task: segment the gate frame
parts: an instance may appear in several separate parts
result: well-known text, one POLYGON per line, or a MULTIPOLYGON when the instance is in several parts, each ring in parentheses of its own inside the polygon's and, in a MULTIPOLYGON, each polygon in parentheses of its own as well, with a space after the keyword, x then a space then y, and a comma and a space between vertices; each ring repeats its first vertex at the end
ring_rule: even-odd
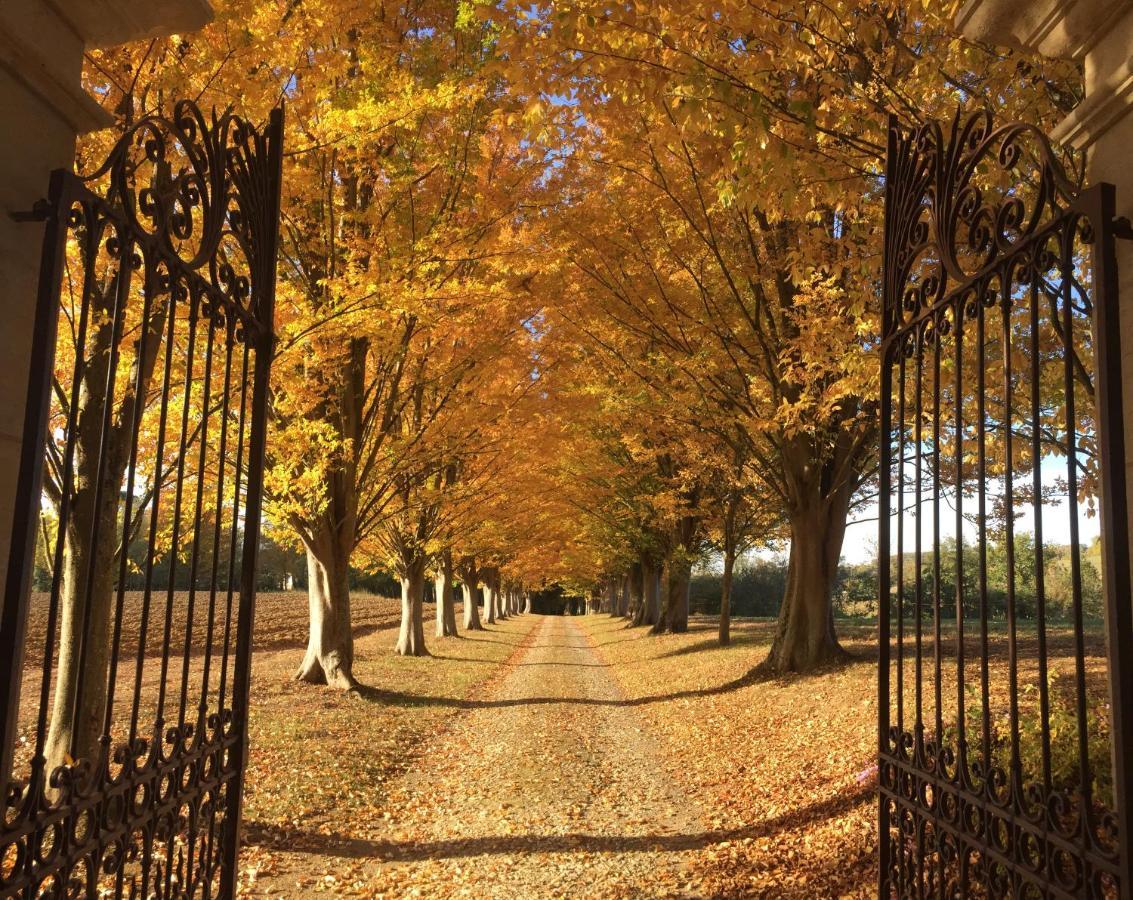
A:
MULTIPOLYGON (((1116 240, 1133 238, 1129 220, 1116 218, 1115 186, 1102 182, 1081 190, 1066 206, 1063 216, 1078 215, 1090 223, 1095 238, 1089 246, 1093 275, 1089 293, 1093 302, 1091 327, 1095 357, 1096 420, 1100 483, 1099 498, 1105 616, 1105 639, 1110 707, 1110 745, 1117 827, 1117 863, 1120 900, 1133 900, 1133 640, 1123 649, 1123 638, 1133 638, 1133 580, 1130 562, 1130 511, 1125 467, 1126 456, 1116 240)), ((878 634, 878 897, 884 897, 890 861, 890 820, 882 773, 889 751, 892 643, 891 622, 891 530, 893 483, 893 366, 905 325, 893 318, 903 301, 904 283, 891 285, 896 261, 891 257, 903 247, 890 245, 895 233, 894 185, 901 182, 895 165, 909 161, 902 154, 902 142, 912 143, 922 128, 905 129, 894 114, 889 117, 885 177, 884 245, 882 273, 882 338, 880 342, 880 438, 878 568, 879 572, 878 634)), ((951 285, 930 309, 947 307, 964 284, 975 281, 1005 257, 999 252, 966 281, 951 285)), ((986 141, 1010 130, 1011 124, 994 127, 988 115, 986 141)), ((958 108, 951 134, 954 140, 966 118, 958 108)), ((923 184, 916 206, 923 210, 928 192, 923 184)), ((1020 241, 1021 246, 1034 239, 1033 231, 1020 241)), ((941 186, 930 176, 928 188, 941 186)), ((925 770, 926 780, 937 777, 925 770)))
MULTIPOLYGON (((0 816, 7 808, 12 786, 14 741, 18 726, 30 592, 35 564, 44 467, 44 443, 48 436, 60 303, 71 207, 85 195, 105 200, 71 169, 56 169, 51 173, 47 198, 37 202, 31 212, 13 215, 17 221, 45 223, 39 274, 11 543, 0 609, 0 678, 7 680, 0 692, 0 816)), ((261 235, 270 242, 270 255, 258 259, 266 271, 258 273, 261 289, 251 298, 260 329, 247 331, 246 340, 255 352, 248 450, 242 557, 236 611, 237 621, 231 711, 237 738, 229 752, 234 773, 228 782, 220 864, 220 897, 236 895, 241 814, 248 745, 248 717, 258 548, 260 541, 267 427, 267 402, 270 371, 275 344, 274 317, 281 207, 284 109, 282 104, 273 108, 259 134, 266 150, 265 169, 273 188, 260 211, 269 227, 261 235)), ((107 164, 139 130, 144 118, 116 141, 107 164)), ((204 117, 192 101, 175 101, 171 106, 173 119, 184 109, 204 117)), ((232 184, 225 155, 223 186, 226 192, 232 184)), ((227 155, 228 146, 214 148, 227 155)))

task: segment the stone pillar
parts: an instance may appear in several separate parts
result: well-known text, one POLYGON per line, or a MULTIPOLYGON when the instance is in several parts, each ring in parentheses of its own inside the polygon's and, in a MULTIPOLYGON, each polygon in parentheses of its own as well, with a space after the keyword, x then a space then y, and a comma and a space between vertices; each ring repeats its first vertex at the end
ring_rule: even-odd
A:
POLYGON ((10 214, 28 211, 45 195, 51 170, 72 165, 76 135, 111 125, 113 119, 81 88, 81 68, 85 48, 112 46, 143 37, 193 30, 206 24, 213 12, 205 0, 3 0, 0 4, 0 182, 0 442, 0 585, 6 572, 27 387, 28 363, 43 230, 43 223, 15 222, 10 214))
MULTIPOLYGON (((1073 59, 1083 64, 1085 79, 1085 99, 1050 134, 1054 141, 1087 153, 1087 185, 1106 181, 1116 186, 1117 215, 1133 218, 1133 0, 970 0, 957 15, 957 26, 967 37, 988 43, 1026 49, 1048 57, 1073 59)), ((1124 420, 1133 424, 1133 241, 1118 239, 1116 248, 1119 280, 1124 420)), ((1126 430, 1126 479, 1133 493, 1133 432, 1126 430)))

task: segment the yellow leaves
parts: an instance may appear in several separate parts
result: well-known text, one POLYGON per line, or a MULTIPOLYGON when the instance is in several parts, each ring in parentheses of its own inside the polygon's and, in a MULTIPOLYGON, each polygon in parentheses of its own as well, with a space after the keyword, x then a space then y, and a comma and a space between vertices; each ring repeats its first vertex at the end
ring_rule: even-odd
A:
MULTIPOLYGON (((876 392, 877 285, 882 217, 879 158, 885 147, 885 108, 897 95, 923 115, 951 114, 955 91, 942 71, 983 87, 996 103, 1040 120, 1052 113, 1015 66, 953 34, 948 3, 908 17, 890 3, 780 4, 773 15, 752 3, 623 5, 571 0, 547 8, 469 0, 388 7, 342 0, 217 0, 217 22, 203 33, 95 54, 85 78, 111 108, 122 102, 122 88, 104 72, 136 72, 138 104, 186 93, 223 106, 235 99, 255 119, 283 96, 289 104, 273 435, 269 489, 278 522, 322 512, 330 482, 360 465, 357 490, 404 529, 417 524, 429 549, 460 538, 530 568, 590 565, 608 554, 616 532, 676 515, 693 480, 727 481, 732 440, 776 460, 782 436, 830 434, 857 423, 847 410, 876 392), (455 485, 436 485, 436 474, 456 465, 455 485)), ((1060 63, 1042 64, 1057 82, 1060 63)))
POLYGON ((523 121, 530 125, 535 125, 541 123, 544 119, 544 108, 541 101, 536 100, 528 104, 523 116, 523 121))

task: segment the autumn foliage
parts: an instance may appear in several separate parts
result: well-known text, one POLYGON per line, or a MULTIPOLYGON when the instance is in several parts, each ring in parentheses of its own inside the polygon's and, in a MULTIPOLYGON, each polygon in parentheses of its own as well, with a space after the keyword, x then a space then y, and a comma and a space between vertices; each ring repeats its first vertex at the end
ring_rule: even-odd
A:
MULTIPOLYGON (((435 600, 437 642, 525 612, 533 593, 552 584, 656 636, 655 647, 690 653, 690 581, 698 564, 722 562, 723 602, 713 641, 732 642, 729 596, 735 562, 750 547, 786 550, 789 570, 775 626, 738 629, 749 653, 711 658, 704 671, 769 678, 848 663, 862 635, 836 633, 832 595, 848 521, 877 494, 879 297, 887 123, 951 117, 960 103, 1049 126, 1078 100, 1078 74, 1070 67, 968 42, 952 28, 956 3, 860 0, 629 4, 571 0, 550 4, 441 0, 404 4, 350 0, 214 0, 216 20, 203 31, 89 53, 83 78, 123 126, 184 96, 258 120, 283 103, 286 131, 264 532, 305 559, 308 606, 301 640, 286 643, 293 678, 365 696, 399 687, 366 681, 409 671, 423 683, 438 660, 405 661, 415 669, 357 664, 374 600, 351 600, 358 573, 386 572, 401 584, 397 632, 383 619, 383 648, 407 657, 429 656, 424 603, 435 600)), ((646 696, 645 675, 688 680, 639 642, 620 650, 591 624, 587 633, 629 697, 646 696)), ((718 852, 757 871, 775 848, 773 835, 744 831, 734 798, 714 801, 743 839, 718 852)), ((808 840, 833 841, 868 870, 857 800, 839 811, 845 831, 808 830, 808 840)), ((683 719, 658 700, 654 725, 666 739, 666 766, 684 763, 683 719)), ((722 758, 690 764, 699 783, 718 791, 738 763, 721 748, 722 758)), ((109 132, 82 140, 77 165, 90 169, 114 138, 109 132)), ((739 778, 740 790, 775 804, 803 802, 784 785, 777 795, 739 778)), ((840 723, 851 744, 836 765, 864 767, 862 735, 840 723)), ((828 690, 839 703, 861 685, 853 664, 828 690)), ((716 890, 736 890, 718 860, 702 860, 716 890)), ((776 701, 802 709, 807 701, 780 685, 776 701)), ((823 889, 838 887, 836 873, 813 870, 823 889)), ((305 699, 313 689, 299 683, 282 693, 305 699)), ((473 676, 462 669, 457 691, 473 691, 473 676)), ((703 715, 727 719, 716 696, 703 715)), ((476 650, 495 664, 502 650, 476 650)), ((860 790, 850 776, 837 789, 860 790)))

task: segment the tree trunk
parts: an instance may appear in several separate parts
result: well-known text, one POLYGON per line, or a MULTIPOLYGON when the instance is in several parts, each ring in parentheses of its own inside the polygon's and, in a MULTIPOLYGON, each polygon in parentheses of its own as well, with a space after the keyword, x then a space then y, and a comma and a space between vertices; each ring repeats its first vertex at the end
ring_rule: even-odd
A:
POLYGON ((463 603, 463 621, 465 631, 483 630, 483 626, 480 620, 479 607, 475 593, 476 589, 477 576, 474 558, 469 557, 462 557, 457 570, 461 580, 463 603))
POLYGON ((720 645, 724 646, 730 644, 730 631, 733 579, 736 551, 736 523, 738 499, 737 491, 733 490, 729 495, 725 514, 724 533, 724 554, 718 639, 720 645))
POLYGON ((686 633, 688 629, 691 570, 691 561, 686 554, 678 550, 669 561, 669 590, 666 622, 668 630, 673 633, 686 633))
POLYGON ((718 639, 720 645, 725 646, 730 643, 730 630, 733 584, 733 576, 735 560, 734 548, 727 548, 724 557, 724 564, 721 588, 721 600, 718 639))
POLYGON ((660 567, 657 577, 658 583, 655 613, 650 631, 651 634, 663 634, 667 629, 671 591, 671 581, 670 577, 671 553, 666 555, 660 567))
POLYGON ((441 553, 439 560, 437 576, 435 580, 436 602, 436 637, 457 636, 457 630, 455 612, 455 595, 453 585, 453 565, 451 551, 446 550, 441 553))
MULTIPOLYGON (((93 485, 86 499, 85 512, 80 511, 81 495, 72 509, 73 517, 66 537, 60 600, 61 614, 58 666, 49 728, 45 746, 47 776, 69 758, 97 761, 106 710, 112 600, 114 595, 114 540, 100 540, 91 569, 91 549, 79 528, 94 515, 93 485), (89 623, 84 620, 89 606, 89 623), (90 592, 86 589, 91 574, 90 592)), ((100 525, 103 536, 115 534, 115 509, 104 502, 100 525)))
POLYGON ((481 574, 483 587, 484 617, 487 624, 493 624, 497 621, 496 610, 496 600, 492 580, 493 576, 490 569, 485 568, 481 570, 481 574))
POLYGON ((642 601, 639 611, 639 615, 634 621, 634 625, 654 625, 659 617, 660 587, 657 566, 650 561, 642 560, 642 601))
POLYGON ((428 652, 425 646, 423 619, 423 605, 425 574, 425 561, 423 557, 417 556, 407 563, 403 563, 403 574, 401 579, 402 595, 402 610, 400 630, 395 652, 404 656, 427 656, 428 652))
POLYGON ((306 653, 295 675, 296 680, 348 690, 358 686, 352 673, 353 649, 349 587, 349 557, 332 534, 325 530, 306 545, 308 573, 309 637, 306 653))
MULTIPOLYGON (((47 777, 69 758, 97 760, 106 712, 112 621, 119 545, 121 541, 119 515, 134 424, 150 390, 168 308, 162 303, 155 304, 126 379, 118 381, 118 397, 107 397, 106 389, 115 340, 121 340, 114 317, 115 304, 129 284, 113 276, 107 290, 98 294, 93 312, 97 320, 90 332, 75 421, 72 497, 64 544, 60 589, 59 651, 52 707, 45 747, 47 777), (101 497, 97 496, 100 473, 102 477, 101 497), (107 420, 107 403, 112 406, 107 420)), ((45 488, 59 508, 63 485, 45 474, 45 488)))
POLYGON ((844 490, 835 497, 814 502, 809 508, 796 509, 790 518, 791 540, 787 585, 779 617, 776 635, 765 665, 775 673, 802 672, 842 660, 847 656, 834 635, 832 591, 842 546, 850 496, 844 490))
POLYGON ((524 592, 524 612, 528 614, 533 613, 532 596, 530 590, 524 592))
POLYGON ((628 587, 628 614, 632 625, 642 624, 637 620, 644 606, 642 568, 640 561, 632 565, 627 579, 628 587))
POLYGON ((484 630, 480 620, 479 607, 475 593, 475 586, 462 581, 462 590, 464 614, 464 631, 484 630))

